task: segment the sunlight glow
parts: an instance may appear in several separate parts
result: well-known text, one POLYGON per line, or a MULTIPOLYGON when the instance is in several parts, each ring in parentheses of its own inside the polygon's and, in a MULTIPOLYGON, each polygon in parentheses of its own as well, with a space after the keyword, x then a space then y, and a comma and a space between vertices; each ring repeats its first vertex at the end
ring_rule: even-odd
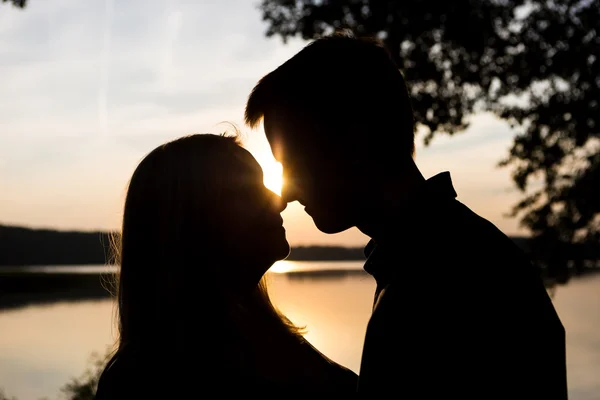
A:
POLYGON ((255 134, 243 136, 243 145, 255 158, 261 167, 264 175, 263 184, 270 190, 279 195, 281 195, 283 180, 283 170, 282 166, 274 157, 267 139, 264 133, 260 134, 255 134))
POLYGON ((273 160, 272 162, 265 163, 264 162, 262 166, 264 175, 264 183, 266 187, 275 193, 281 196, 281 192, 283 183, 282 167, 280 163, 273 160))
POLYGON ((280 260, 282 261, 277 261, 269 270, 269 272, 274 273, 281 274, 291 272, 295 270, 297 270, 296 269, 293 262, 288 261, 284 260, 280 260))

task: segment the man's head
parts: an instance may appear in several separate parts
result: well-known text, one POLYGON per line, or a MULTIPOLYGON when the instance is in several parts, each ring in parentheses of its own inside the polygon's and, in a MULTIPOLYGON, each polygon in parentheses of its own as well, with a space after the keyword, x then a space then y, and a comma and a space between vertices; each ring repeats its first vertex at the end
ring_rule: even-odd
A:
POLYGON ((250 94, 246 107, 245 119, 248 126, 255 127, 264 119, 264 128, 275 158, 282 163, 284 174, 283 198, 289 202, 296 200, 303 204, 319 229, 327 233, 337 233, 356 225, 372 179, 399 175, 411 159, 414 152, 414 120, 404 78, 381 44, 373 40, 360 39, 347 34, 337 34, 314 41, 279 67, 262 78, 250 94))

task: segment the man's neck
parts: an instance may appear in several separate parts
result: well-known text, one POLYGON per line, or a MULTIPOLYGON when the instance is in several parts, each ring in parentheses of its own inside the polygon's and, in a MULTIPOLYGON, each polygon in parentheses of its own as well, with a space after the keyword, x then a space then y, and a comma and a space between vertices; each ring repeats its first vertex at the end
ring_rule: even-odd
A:
POLYGON ((380 174, 374 178, 370 187, 368 198, 360 216, 357 228, 363 233, 376 241, 380 239, 385 235, 385 231, 390 230, 390 224, 399 223, 407 213, 410 212, 409 205, 416 197, 425 183, 425 179, 414 162, 411 162, 408 167, 403 173, 392 177, 380 174))

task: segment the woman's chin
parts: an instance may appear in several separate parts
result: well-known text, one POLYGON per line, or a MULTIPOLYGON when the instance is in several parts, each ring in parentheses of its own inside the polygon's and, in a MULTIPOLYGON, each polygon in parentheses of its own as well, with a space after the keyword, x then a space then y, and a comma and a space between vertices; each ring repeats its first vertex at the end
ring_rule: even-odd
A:
POLYGON ((281 243, 280 242, 276 248, 275 247, 273 252, 275 257, 276 257, 275 261, 278 261, 286 259, 289 255, 291 251, 291 249, 289 243, 284 239, 281 243))
POLYGON ((251 251, 253 255, 250 259, 255 257, 259 264, 263 264, 269 268, 276 262, 285 259, 289 256, 291 249, 288 242, 285 237, 273 237, 269 239, 265 238, 263 242, 258 246, 254 247, 251 251))

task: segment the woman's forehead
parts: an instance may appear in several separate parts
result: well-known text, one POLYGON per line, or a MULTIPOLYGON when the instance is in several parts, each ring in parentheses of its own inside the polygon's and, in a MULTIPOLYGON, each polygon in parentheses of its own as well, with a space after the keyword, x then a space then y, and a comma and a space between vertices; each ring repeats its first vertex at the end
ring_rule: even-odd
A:
POLYGON ((235 153, 234 157, 232 157, 232 161, 226 165, 227 174, 230 178, 241 177, 245 179, 253 177, 261 178, 263 174, 262 168, 253 156, 245 149, 240 147, 235 153))
POLYGON ((252 154, 249 151, 242 147, 240 147, 236 159, 240 162, 241 166, 253 171, 263 172, 259 164, 252 154))

